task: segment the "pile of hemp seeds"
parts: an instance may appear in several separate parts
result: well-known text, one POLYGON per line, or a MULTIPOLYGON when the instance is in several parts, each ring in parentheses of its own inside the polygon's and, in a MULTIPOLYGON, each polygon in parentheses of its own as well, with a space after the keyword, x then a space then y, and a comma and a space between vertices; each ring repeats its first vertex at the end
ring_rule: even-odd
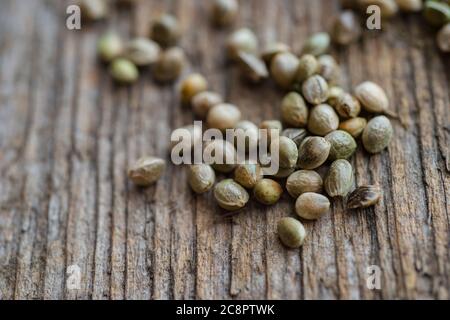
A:
MULTIPOLYGON (((234 129, 248 139, 258 140, 259 129, 270 129, 280 131, 277 139, 269 140, 269 144, 277 144, 280 170, 272 176, 264 176, 260 164, 203 164, 187 165, 188 184, 195 193, 204 194, 212 191, 217 204, 226 211, 235 212, 245 207, 251 196, 264 205, 271 206, 276 204, 284 193, 283 185, 295 202, 295 213, 302 220, 316 220, 329 212, 332 199, 341 198, 349 209, 366 208, 377 204, 383 195, 379 186, 371 185, 354 187, 354 171, 349 161, 360 142, 369 155, 380 153, 388 147, 394 132, 388 116, 395 116, 389 109, 389 100, 384 90, 377 84, 370 81, 362 82, 349 93, 340 86, 341 70, 337 62, 328 52, 332 43, 343 46, 357 41, 362 35, 361 19, 354 11, 346 10, 335 18, 329 33, 323 32, 314 34, 306 40, 300 53, 295 54, 287 44, 275 42, 260 51, 258 38, 250 29, 244 28, 232 32, 227 39, 226 47, 228 58, 239 66, 243 75, 251 82, 258 83, 270 78, 287 93, 280 103, 280 119, 268 119, 258 125, 248 120, 243 120, 238 107, 224 101, 221 95, 208 89, 208 82, 202 74, 194 73, 183 79, 180 88, 181 103, 190 106, 196 117, 206 121, 207 127, 221 130, 234 129), (327 171, 323 179, 318 172, 322 166, 327 171), (216 183, 216 174, 229 176, 216 183)), ((164 13, 152 23, 148 38, 137 38, 124 42, 115 32, 108 32, 98 40, 98 56, 108 64, 111 76, 118 83, 131 84, 137 81, 140 68, 149 67, 156 82, 172 83, 181 76, 187 60, 182 48, 175 46, 182 34, 176 17, 164 13)), ((435 26, 444 25, 438 35, 438 46, 443 51, 448 51, 450 12, 447 1, 437 1, 393 0, 356 0, 342 2, 344 8, 360 10, 372 4, 380 5, 383 18, 390 18, 399 10, 411 12, 423 11, 426 18, 435 26)), ((166 162, 159 157, 147 156, 141 158, 129 168, 128 174, 131 181, 138 186, 147 187, 157 182, 165 172, 166 162)), ((278 223, 278 234, 283 244, 291 248, 298 248, 305 242, 306 232, 300 220, 285 216, 278 223)), ((213 0, 211 4, 211 20, 218 28, 232 25, 239 11, 238 0, 213 0)), ((81 1, 83 15, 93 21, 107 17, 108 6, 105 0, 81 1)), ((235 143, 218 139, 207 142, 205 147, 235 158, 235 143)), ((193 124, 179 129, 190 134, 192 146, 203 138, 203 132, 193 124)), ((139 0, 117 0, 118 4, 135 5, 139 0)))

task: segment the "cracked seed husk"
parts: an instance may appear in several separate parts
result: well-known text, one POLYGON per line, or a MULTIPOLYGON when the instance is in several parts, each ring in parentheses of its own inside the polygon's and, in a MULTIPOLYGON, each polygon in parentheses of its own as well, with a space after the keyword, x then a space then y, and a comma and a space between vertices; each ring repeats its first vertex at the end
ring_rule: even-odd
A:
POLYGON ((188 182, 193 191, 198 194, 202 194, 210 190, 214 186, 215 180, 215 173, 213 169, 210 165, 204 164, 197 164, 189 166, 188 171, 188 182))
POLYGON ((346 119, 350 118, 354 118, 358 116, 361 110, 361 106, 359 102, 355 97, 350 94, 346 93, 342 93, 344 94, 341 94, 336 103, 335 108, 337 112, 342 118, 346 119))
POLYGON ((299 248, 303 244, 306 237, 306 231, 304 227, 301 222, 293 218, 289 217, 281 218, 278 223, 277 228, 278 235, 282 243, 286 246, 293 249, 299 248))
POLYGON ((316 220, 328 212, 330 208, 330 202, 328 198, 320 194, 312 192, 308 192, 300 195, 297 199, 295 205, 295 209, 298 216, 304 219, 311 220, 316 220))
POLYGON ((353 170, 352 166, 348 161, 343 159, 340 159, 333 162, 330 167, 324 181, 324 188, 327 193, 330 197, 345 197, 350 191, 353 185, 353 170))
POLYGON ((249 200, 249 195, 247 191, 240 185, 231 179, 227 179, 220 182, 215 186, 214 191, 214 195, 215 199, 220 207, 228 211, 236 211, 244 207, 249 200))
POLYGON ((130 167, 128 171, 128 175, 131 181, 136 185, 142 187, 147 187, 153 184, 160 179, 164 172, 166 167, 166 164, 164 160, 156 157, 143 157, 138 160, 130 167))
POLYGON ((300 128, 288 128, 284 130, 283 130, 281 134, 283 136, 285 136, 289 138, 295 142, 298 147, 308 135, 308 131, 306 129, 300 128))
POLYGON ((381 198, 382 194, 381 188, 379 186, 371 185, 366 186, 360 186, 349 195, 347 199, 347 209, 353 209, 366 208, 374 205, 378 203, 381 198))

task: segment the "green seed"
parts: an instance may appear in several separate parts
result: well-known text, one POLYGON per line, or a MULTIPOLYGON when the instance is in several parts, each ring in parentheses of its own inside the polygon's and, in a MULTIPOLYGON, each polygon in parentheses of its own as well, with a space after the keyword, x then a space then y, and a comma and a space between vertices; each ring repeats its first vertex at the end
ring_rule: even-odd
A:
POLYGON ((296 56, 289 52, 283 52, 279 53, 272 59, 270 69, 271 75, 275 82, 281 87, 286 89, 290 88, 294 81, 298 68, 299 64, 299 60, 296 56))
POLYGON ((348 161, 343 159, 335 160, 330 167, 328 172, 324 181, 324 186, 325 190, 330 197, 345 197, 350 191, 352 187, 353 183, 353 169, 351 165, 348 161))
POLYGON ((337 101, 335 108, 337 112, 342 118, 346 119, 350 118, 354 118, 358 116, 361 110, 361 106, 359 102, 355 97, 350 94, 346 93, 342 93, 344 94, 341 94, 337 101))
POLYGON ((164 47, 168 47, 176 44, 181 34, 181 30, 177 20, 175 17, 169 14, 163 14, 156 19, 153 23, 151 27, 151 38, 162 46, 164 47))
POLYGON ((177 47, 173 47, 161 53, 159 57, 154 66, 153 75, 157 81, 162 82, 171 82, 175 80, 179 77, 183 70, 186 63, 186 57, 183 50, 177 47))
POLYGON ((393 129, 389 119, 384 116, 377 116, 369 121, 363 132, 362 139, 364 147, 368 152, 373 154, 378 153, 385 149, 389 144, 392 138, 393 134, 393 129))
POLYGON ((351 157, 354 153, 357 147, 356 141, 354 139, 350 134, 345 131, 337 130, 328 134, 325 139, 330 143, 331 147, 328 160, 333 161, 339 159, 347 159, 351 157))
POLYGON ((277 231, 280 239, 283 244, 288 247, 293 249, 298 248, 303 244, 306 237, 306 233, 305 229, 301 223, 297 219, 286 217, 279 220, 277 227, 277 231))
POLYGON ((318 61, 315 56, 314 56, 310 54, 306 54, 302 56, 301 55, 299 62, 298 70, 297 71, 295 80, 299 82, 302 82, 316 74, 320 69, 320 66, 318 61))
POLYGON ((374 83, 369 81, 367 81, 362 83, 355 88, 355 95, 360 102, 362 106, 367 112, 376 113, 383 113, 387 111, 389 106, 389 101, 387 96, 385 92, 381 87, 374 83))
POLYGON ((330 208, 330 202, 327 197, 320 194, 311 192, 306 192, 308 193, 304 193, 297 198, 295 205, 295 209, 298 216, 304 219, 311 220, 316 220, 328 212, 330 208))
POLYGON ((279 153, 279 166, 282 168, 294 168, 297 162, 298 158, 298 148, 294 141, 289 138, 281 135, 278 139, 272 142, 271 150, 276 150, 278 147, 279 153))
POLYGON ((112 32, 108 32, 101 37, 98 42, 97 46, 97 50, 99 55, 102 60, 106 62, 110 62, 121 55, 123 51, 123 44, 121 38, 117 34, 112 32))
POLYGON ((315 56, 318 56, 323 54, 327 52, 330 46, 330 37, 328 33, 320 32, 322 33, 317 33, 313 35, 309 38, 308 39, 305 44, 302 51, 302 54, 311 54, 315 56))
POLYGON ((162 159, 154 157, 142 157, 131 166, 128 172, 128 175, 131 181, 136 185, 142 187, 147 187, 153 184, 160 179, 164 172, 166 167, 165 161, 162 159))
POLYGON ((363 186, 359 187, 350 194, 347 200, 347 209, 353 209, 366 208, 374 205, 378 203, 381 198, 382 194, 381 188, 377 186, 373 185, 369 185, 367 186, 363 186))
POLYGON ((323 181, 321 177, 317 172, 310 170, 300 170, 291 174, 288 178, 286 184, 286 188, 289 194, 294 198, 298 198, 302 194, 307 192, 311 192, 320 193, 323 187, 323 181))
POLYGON ((329 88, 327 83, 325 79, 318 75, 314 75, 305 81, 302 86, 302 92, 305 99, 310 103, 314 105, 317 105, 324 102, 328 99, 328 92, 329 88))
POLYGON ((137 81, 139 76, 139 72, 137 68, 131 61, 121 58, 117 58, 111 63, 110 70, 111 75, 113 79, 120 83, 125 84, 129 84, 133 83, 137 81))
POLYGON ((355 138, 358 138, 362 133, 367 124, 367 120, 365 118, 357 117, 358 118, 353 118, 346 121, 340 123, 339 128, 339 129, 347 132, 355 138))
POLYGON ((249 200, 249 195, 247 191, 241 186, 237 183, 231 179, 227 179, 220 182, 215 186, 214 191, 214 196, 219 206, 224 209, 228 211, 236 211, 244 207, 249 200))
POLYGON ((289 129, 285 129, 281 134, 281 136, 285 136, 289 138, 295 142, 297 146, 301 146, 300 145, 304 139, 308 136, 308 131, 302 128, 287 128, 289 129))
POLYGON ((301 95, 295 92, 290 92, 292 93, 287 94, 282 101, 281 106, 281 117, 284 123, 289 126, 298 128, 306 126, 308 119, 308 109, 301 95))
POLYGON ((136 38, 128 43, 125 49, 125 57, 138 66, 148 66, 156 62, 158 58, 160 53, 160 49, 159 45, 155 42, 149 39, 145 38, 136 38))
POLYGON ((278 202, 283 192, 281 185, 277 182, 273 180, 269 179, 262 179, 255 184, 254 191, 254 195, 257 200, 261 203, 267 205, 272 205, 278 202))
POLYGON ((188 182, 190 186, 195 193, 200 194, 204 193, 208 191, 213 187, 215 180, 215 173, 213 169, 210 165, 204 164, 193 165, 189 166, 188 175, 188 182))
POLYGON ((227 41, 227 50, 229 58, 233 60, 237 60, 238 58, 239 52, 246 52, 252 54, 256 54, 258 50, 258 41, 256 36, 250 29, 244 28, 236 31, 230 35, 227 41))
POLYGON ((312 133, 320 136, 324 136, 333 131, 337 129, 339 125, 339 118, 334 109, 330 106, 326 104, 322 104, 314 107, 310 112, 310 117, 308 123, 308 130, 312 133))
POLYGON ((248 189, 253 189, 259 180, 263 179, 263 175, 261 167, 257 164, 245 164, 243 165, 238 165, 234 172, 234 180, 244 187, 248 189))
POLYGON ((322 137, 307 137, 302 143, 299 148, 299 155, 297 164, 298 168, 311 170, 320 167, 328 158, 331 146, 327 140, 322 137))

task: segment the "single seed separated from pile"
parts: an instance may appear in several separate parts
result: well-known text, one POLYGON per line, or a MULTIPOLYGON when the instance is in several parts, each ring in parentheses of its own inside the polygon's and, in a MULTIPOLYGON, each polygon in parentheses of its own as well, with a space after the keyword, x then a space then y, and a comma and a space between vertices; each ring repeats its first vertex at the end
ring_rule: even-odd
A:
POLYGON ((422 10, 423 8, 423 0, 396 0, 397 5, 398 5, 400 10, 407 12, 418 12, 422 10))
POLYGON ((328 134, 325 138, 330 144, 331 146, 328 160, 333 161, 339 159, 348 159, 353 155, 356 150, 357 146, 356 142, 350 134, 345 131, 340 130, 336 130, 328 134))
POLYGON ((136 65, 140 67, 147 66, 151 65, 157 61, 161 50, 160 49, 159 45, 155 42, 149 39, 145 38, 136 38, 131 41, 126 45, 125 52, 125 57, 131 61, 136 65))
POLYGON ((207 116, 207 124, 209 128, 215 128, 223 131, 234 128, 239 121, 241 117, 241 113, 239 109, 234 105, 225 103, 221 103, 216 105, 212 107, 207 116))
POLYGON ((189 166, 188 173, 188 182, 193 191, 198 194, 202 194, 210 190, 214 186, 215 180, 215 173, 213 169, 210 165, 204 164, 197 164, 189 166))
POLYGON ((295 205, 295 209, 298 216, 304 219, 311 220, 316 220, 328 212, 330 208, 330 202, 327 197, 320 194, 311 192, 307 192, 300 195, 297 199, 295 205))
POLYGON ((393 134, 393 129, 390 121, 387 117, 383 116, 377 116, 369 121, 362 134, 362 140, 364 147, 368 152, 373 154, 378 153, 385 149, 389 144, 392 138, 393 134))
POLYGON ((308 131, 302 128, 288 128, 284 130, 283 130, 281 134, 283 136, 285 136, 289 138, 295 142, 298 147, 308 135, 308 131))
POLYGON ((110 68, 110 73, 113 79, 118 82, 122 84, 131 84, 137 81, 139 76, 139 72, 136 66, 130 61, 126 59, 122 58, 117 58, 111 63, 110 68))
POLYGON ((318 193, 322 192, 323 185, 323 181, 321 177, 317 172, 310 170, 300 170, 296 171, 289 176, 286 182, 286 188, 289 194, 294 198, 298 198, 302 194, 308 192, 313 192, 318 193))
POLYGON ((323 104, 316 106, 310 111, 310 115, 308 123, 308 130, 312 133, 320 136, 324 136, 333 131, 337 129, 339 125, 339 118, 334 109, 330 106, 326 104, 323 104))
POLYGON ((351 165, 348 161, 343 159, 340 159, 333 162, 329 169, 324 181, 324 188, 327 193, 330 197, 345 197, 350 191, 352 187, 353 183, 353 169, 351 165))
POLYGON ((81 0, 79 3, 80 11, 81 9, 82 19, 87 18, 87 20, 94 21, 98 20, 103 19, 107 16, 108 12, 108 6, 106 1, 104 0, 81 0))
POLYGON ((219 94, 209 91, 205 91, 196 94, 192 99, 191 104, 193 111, 195 115, 202 119, 206 118, 208 113, 212 107, 218 104, 223 103, 223 99, 219 94))
POLYGON ((181 30, 177 18, 169 14, 163 14, 156 19, 153 23, 151 27, 151 38, 162 46, 164 47, 168 47, 176 44, 181 35, 181 30))
POLYGON ((291 86, 296 76, 299 64, 299 59, 293 54, 289 52, 283 52, 277 54, 271 61, 270 71, 273 79, 280 87, 287 89, 291 86))
POLYGON ((283 122, 289 126, 298 128, 306 126, 308 119, 308 114, 309 112, 305 102, 301 95, 295 92, 289 92, 283 99, 281 105, 281 117, 283 122))
POLYGON ((294 168, 297 162, 298 158, 298 148, 294 141, 289 138, 284 136, 280 136, 279 139, 272 141, 271 150, 279 150, 279 166, 282 168, 294 168))
POLYGON ((229 141, 217 139, 207 142, 205 146, 204 155, 209 156, 210 154, 213 158, 209 161, 205 161, 210 164, 211 164, 214 169, 220 172, 224 173, 228 173, 233 171, 236 166, 236 151, 233 145, 229 141), (213 161, 214 158, 217 162, 213 161))
POLYGON ((254 190, 254 195, 257 200, 261 203, 265 205, 272 205, 278 202, 283 192, 281 185, 277 182, 273 180, 269 179, 263 179, 259 181, 255 184, 254 190))
POLYGON ((367 111, 373 113, 383 113, 387 111, 389 106, 389 101, 387 96, 384 90, 378 85, 369 81, 367 81, 362 83, 355 88, 355 95, 360 102, 363 108, 367 111))
POLYGON ((327 81, 329 85, 338 85, 341 81, 341 70, 339 65, 334 58, 330 55, 323 55, 318 58, 319 66, 319 74, 327 81))
POLYGON ((311 170, 320 167, 328 158, 331 146, 329 142, 325 138, 321 137, 307 137, 302 143, 299 148, 299 155, 297 165, 298 168, 311 170))
POLYGON ((375 5, 379 7, 382 18, 390 18, 397 14, 399 8, 395 0, 358 0, 359 2, 360 7, 363 12, 367 12, 367 7, 371 5, 375 5))
POLYGON ((352 118, 354 118, 358 116, 361 110, 361 106, 359 102, 355 97, 350 94, 346 93, 344 93, 340 95, 340 96, 337 100, 335 107, 336 110, 339 115, 340 116, 345 119, 352 118))
POLYGON ((239 144, 243 142, 240 141, 244 141, 246 150, 247 151, 250 146, 257 147, 258 137, 259 139, 259 134, 258 127, 251 121, 244 120, 237 123, 234 128, 235 130, 235 145, 237 149, 239 144))
POLYGON ((186 63, 186 57, 183 50, 177 47, 174 47, 162 52, 159 57, 154 66, 153 75, 157 81, 162 82, 170 82, 175 80, 179 77, 183 70, 186 63))
POLYGON ((303 47, 302 54, 311 54, 315 56, 319 56, 327 52, 330 46, 330 38, 329 34, 324 32, 320 32, 313 35, 309 38, 307 40, 303 47))
POLYGON ((295 80, 301 83, 302 82, 314 75, 320 70, 320 66, 318 61, 314 55, 308 54, 304 54, 306 55, 301 56, 299 60, 299 65, 296 74, 295 80))
POLYGON ((228 211, 236 211, 244 207, 249 200, 249 194, 242 186, 235 182, 231 179, 227 179, 220 182, 215 186, 214 191, 214 196, 219 206, 224 209, 228 211))
POLYGON ((223 27, 231 25, 235 20, 238 13, 239 6, 237 0, 214 0, 212 4, 211 12, 212 18, 213 23, 219 27, 223 27))
POLYGON ((367 120, 366 119, 361 117, 356 117, 358 118, 353 118, 340 123, 339 128, 339 129, 347 132, 355 138, 357 138, 361 135, 367 124, 367 120))
POLYGON ((241 51, 238 54, 238 60, 240 64, 244 76, 249 80, 255 83, 257 83, 269 77, 269 72, 263 60, 256 56, 256 55, 241 51))
POLYGON ((129 168, 128 175, 131 181, 136 185, 142 187, 146 187, 151 185, 161 178, 166 168, 166 164, 164 160, 156 157, 142 157, 135 163, 129 168))
POLYGON ((239 52, 246 52, 252 54, 256 54, 258 50, 258 41, 256 36, 251 30, 247 28, 243 28, 236 31, 230 35, 227 41, 227 50, 229 58, 233 60, 237 60, 238 58, 239 52))
POLYGON ((289 217, 286 217, 279 220, 277 227, 277 231, 280 239, 283 244, 288 247, 294 249, 299 248, 303 244, 306 237, 306 232, 304 227, 301 222, 293 218, 289 217))
POLYGON ((347 203, 347 208, 350 209, 366 208, 374 205, 378 203, 381 198, 382 194, 381 188, 377 186, 373 185, 369 185, 367 186, 363 186, 359 187, 355 190, 348 196, 347 203))
POLYGON ((280 134, 283 128, 282 124, 280 121, 276 120, 266 120, 262 122, 259 127, 260 129, 267 130, 267 145, 270 146, 272 139, 272 131, 270 130, 275 130, 279 132, 279 134, 280 134))
POLYGON ((317 105, 324 102, 328 99, 328 89, 329 91, 328 85, 325 79, 318 75, 314 75, 305 81, 302 86, 302 92, 305 99, 310 103, 314 105, 317 105))
POLYGON ((263 179, 263 175, 262 168, 257 164, 244 164, 237 166, 234 172, 234 180, 242 186, 248 189, 253 189, 258 182, 263 179))
POLYGON ((427 21, 434 26, 439 27, 449 22, 450 22, 450 5, 446 3, 435 1, 426 1, 424 9, 424 16, 427 21))
POLYGON ((446 52, 450 52, 450 23, 448 23, 438 32, 437 39, 437 44, 441 51, 446 52))
POLYGON ((335 21, 333 23, 331 31, 331 37, 334 42, 340 45, 348 45, 353 42, 358 40, 362 32, 359 19, 353 11, 347 10, 336 17, 335 21))
POLYGON ((199 93, 203 92, 207 90, 208 86, 207 80, 200 74, 195 73, 188 76, 183 80, 181 84, 180 91, 181 100, 183 104, 190 104, 193 97, 199 93))
POLYGON ((273 58, 279 53, 290 52, 290 47, 286 44, 278 42, 272 42, 274 43, 270 43, 263 51, 262 50, 261 57, 266 64, 266 65, 270 66, 273 58))
POLYGON ((118 34, 113 32, 109 32, 100 37, 98 41, 97 48, 98 54, 104 62, 110 62, 121 55, 123 51, 124 47, 121 39, 118 34))

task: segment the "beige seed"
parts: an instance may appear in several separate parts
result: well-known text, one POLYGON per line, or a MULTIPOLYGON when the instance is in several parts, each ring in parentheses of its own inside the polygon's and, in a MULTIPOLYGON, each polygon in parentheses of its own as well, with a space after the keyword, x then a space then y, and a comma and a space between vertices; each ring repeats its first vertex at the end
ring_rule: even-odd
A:
POLYGON ((257 200, 261 203, 265 205, 272 205, 278 202, 283 192, 281 185, 277 182, 273 180, 269 179, 262 179, 257 182, 254 188, 254 195, 257 200))
POLYGON ((123 51, 123 44, 121 38, 116 33, 112 32, 108 32, 102 36, 98 41, 97 48, 98 54, 104 62, 110 62, 121 55, 123 51))
POLYGON ((304 97, 308 102, 312 104, 317 105, 324 102, 328 99, 328 89, 329 91, 328 85, 325 79, 318 75, 314 75, 305 81, 302 86, 302 92, 304 97))
POLYGON ((191 104, 193 111, 195 115, 202 119, 206 118, 209 111, 212 107, 223 102, 222 98, 219 94, 209 91, 205 91, 196 94, 192 99, 191 104))
POLYGON ((361 110, 361 106, 359 102, 355 97, 350 94, 346 93, 342 93, 344 94, 341 94, 337 101, 335 108, 337 112, 342 118, 346 119, 350 118, 354 118, 358 116, 361 110))
POLYGON ((156 19, 153 23, 151 27, 151 38, 162 46, 167 47, 171 46, 177 43, 181 35, 181 29, 178 23, 177 18, 169 14, 163 14, 156 19))
POLYGON ((268 66, 270 66, 273 58, 279 53, 290 52, 291 50, 289 46, 283 43, 277 42, 273 42, 275 43, 271 43, 261 52, 261 57, 268 66))
POLYGON ((263 179, 263 173, 260 165, 256 164, 244 164, 237 166, 234 172, 234 180, 244 187, 248 189, 253 189, 258 182, 263 179))
POLYGON ((183 104, 190 104, 193 97, 197 94, 203 92, 207 90, 208 86, 207 80, 200 74, 196 73, 190 75, 183 80, 181 84, 180 91, 181 100, 183 104))
POLYGON ((111 64, 109 70, 111 75, 116 82, 123 84, 131 84, 137 81, 139 76, 139 72, 136 66, 130 61, 126 59, 120 58, 116 58, 111 64))
POLYGON ((331 146, 327 140, 322 137, 307 137, 302 143, 299 148, 299 155, 297 164, 298 168, 311 170, 320 167, 328 158, 331 146))
POLYGON ((206 143, 203 155, 206 163, 210 164, 216 170, 223 173, 228 173, 234 170, 236 166, 236 151, 232 143, 225 140, 216 139, 206 143))
POLYGON ((298 198, 302 194, 307 192, 311 192, 320 193, 323 187, 323 181, 321 177, 317 172, 310 170, 300 170, 296 171, 289 176, 286 182, 286 188, 289 194, 294 198, 298 198))
POLYGON ((310 37, 309 37, 304 45, 302 52, 302 54, 311 54, 315 56, 319 56, 327 52, 330 46, 330 42, 331 42, 329 34, 328 34, 324 32, 320 32, 315 34, 314 34, 310 37))
POLYGON ((335 86, 333 86, 329 88, 329 96, 327 101, 328 102, 326 103, 335 108, 340 98, 345 92, 341 87, 335 86))
POLYGON ((87 20, 94 21, 98 20, 103 19, 107 16, 108 12, 108 5, 106 1, 104 0, 81 0, 79 4, 82 16, 82 19, 86 18, 87 20))
POLYGON ((296 56, 289 52, 283 52, 277 54, 272 60, 270 68, 271 75, 275 82, 281 87, 287 89, 291 87, 296 76, 299 64, 299 60, 296 56))
POLYGON ((220 27, 230 26, 235 20, 238 13, 239 6, 237 0, 214 0, 212 6, 211 10, 212 20, 214 24, 220 27))
POLYGON ((357 98, 360 102, 363 108, 367 111, 373 113, 383 113, 387 111, 389 106, 389 101, 387 96, 385 92, 381 87, 374 83, 369 81, 367 81, 362 83, 355 88, 355 94, 357 98))
POLYGON ((310 111, 310 115, 308 123, 308 130, 312 133, 320 136, 324 136, 333 131, 337 129, 339 125, 339 118, 334 109, 330 106, 326 104, 323 104, 316 106, 310 111))
POLYGON ((186 63, 186 57, 183 50, 177 47, 173 47, 161 53, 153 68, 153 75, 156 80, 160 82, 171 82, 175 80, 179 77, 183 70, 186 63))
POLYGON ((288 247, 294 249, 299 248, 303 244, 306 237, 306 233, 305 229, 301 223, 301 222, 293 218, 287 217, 280 219, 277 226, 277 231, 280 239, 283 244, 288 247))
POLYGON ((423 8, 423 0, 396 0, 396 2, 400 10, 407 12, 418 12, 422 10, 423 8))
POLYGON ((251 30, 247 28, 243 28, 238 30, 231 34, 227 40, 227 52, 230 59, 234 60, 238 59, 239 52, 246 52, 252 54, 256 54, 258 50, 258 41, 256 35, 251 30))
POLYGON ((318 58, 319 66, 319 74, 327 81, 329 85, 338 85, 341 81, 341 70, 339 65, 335 59, 330 55, 323 55, 318 58))
POLYGON ((334 42, 340 45, 348 45, 353 42, 358 40, 362 32, 359 19, 353 11, 347 10, 338 15, 333 24, 331 32, 331 36, 334 42))
POLYGON ((158 158, 148 156, 150 157, 143 157, 141 158, 129 168, 128 175, 131 181, 136 185, 142 187, 147 187, 153 184, 160 179, 164 172, 166 167, 165 160, 158 158))
POLYGON ((333 162, 330 167, 324 181, 324 188, 327 193, 331 197, 345 197, 350 191, 353 185, 353 169, 351 165, 348 161, 343 159, 340 159, 333 162))
POLYGON ((207 124, 209 128, 215 128, 223 131, 234 128, 239 121, 241 117, 241 112, 236 106, 231 104, 222 103, 216 105, 212 107, 207 116, 207 124))
POLYGON ((362 134, 362 139, 364 147, 368 152, 373 154, 378 153, 385 149, 389 144, 392 138, 393 134, 393 129, 390 121, 387 117, 383 116, 377 116, 369 121, 362 134))
POLYGON ((340 123, 339 128, 339 129, 347 132, 355 138, 358 138, 362 133, 367 124, 367 120, 365 118, 357 117, 358 118, 353 118, 346 121, 340 123))
MULTIPOLYGON (((448 23, 443 27, 442 27, 437 36, 437 43, 440 50, 444 52, 450 52, 450 23, 448 23)), ((450 13, 450 8, 449 11, 450 13)))
MULTIPOLYGON (((279 150, 278 155, 279 155, 278 159, 279 167, 284 168, 292 168, 296 165, 298 158, 298 148, 294 141, 289 138, 284 136, 280 136, 279 139, 274 140, 271 144, 271 150, 279 150)), ((274 155, 272 152, 272 160, 274 160, 274 155)))
POLYGON ((318 61, 315 56, 308 54, 304 54, 306 55, 301 56, 299 60, 299 64, 296 75, 295 80, 301 83, 315 74, 320 71, 320 66, 318 61))
POLYGON ((157 61, 161 50, 158 44, 150 39, 144 38, 136 38, 131 41, 126 45, 125 52, 125 57, 131 61, 136 65, 140 67, 147 66, 151 65, 157 61))
POLYGON ((188 173, 188 182, 190 186, 195 193, 200 194, 204 193, 210 190, 214 186, 215 178, 215 173, 213 169, 210 165, 204 164, 198 164, 189 166, 188 173))
POLYGON ((249 195, 247 191, 241 186, 237 183, 231 179, 227 179, 220 182, 215 186, 214 191, 214 196, 219 206, 224 209, 228 211, 236 211, 244 207, 249 200, 249 195))
POLYGON ((295 205, 295 209, 298 216, 304 219, 311 220, 316 220, 328 212, 330 208, 330 202, 327 197, 320 194, 311 192, 307 192, 300 195, 297 199, 295 205))
POLYGON ((283 99, 281 105, 281 117, 284 123, 292 127, 298 128, 306 126, 308 119, 308 114, 309 112, 305 102, 300 94, 293 92, 289 92, 283 99))

